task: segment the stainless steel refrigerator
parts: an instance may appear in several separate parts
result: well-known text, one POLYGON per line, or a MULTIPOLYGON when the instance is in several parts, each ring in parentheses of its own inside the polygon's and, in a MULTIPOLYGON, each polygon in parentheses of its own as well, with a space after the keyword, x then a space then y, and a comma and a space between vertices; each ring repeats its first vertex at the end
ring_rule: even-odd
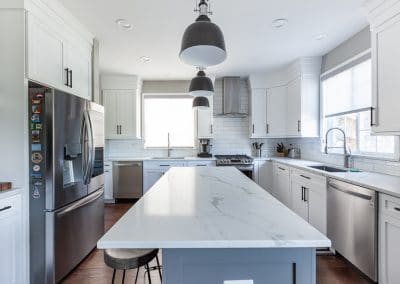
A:
POLYGON ((30 283, 58 283, 95 248, 97 240, 104 234, 104 207, 103 203, 104 181, 103 171, 104 131, 104 112, 103 107, 81 98, 59 91, 41 86, 31 82, 29 86, 29 91, 30 187, 30 283))

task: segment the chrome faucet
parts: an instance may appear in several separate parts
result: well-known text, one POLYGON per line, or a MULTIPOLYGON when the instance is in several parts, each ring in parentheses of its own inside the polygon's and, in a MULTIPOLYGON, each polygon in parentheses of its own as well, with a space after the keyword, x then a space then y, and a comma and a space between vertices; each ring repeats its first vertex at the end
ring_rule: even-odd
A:
POLYGON ((336 130, 340 131, 343 135, 344 142, 343 145, 344 162, 344 166, 345 168, 349 168, 350 167, 351 151, 347 149, 347 145, 346 136, 345 132, 342 129, 335 127, 328 129, 325 136, 325 154, 328 154, 328 149, 337 148, 342 148, 340 147, 328 147, 328 135, 331 131, 336 130))

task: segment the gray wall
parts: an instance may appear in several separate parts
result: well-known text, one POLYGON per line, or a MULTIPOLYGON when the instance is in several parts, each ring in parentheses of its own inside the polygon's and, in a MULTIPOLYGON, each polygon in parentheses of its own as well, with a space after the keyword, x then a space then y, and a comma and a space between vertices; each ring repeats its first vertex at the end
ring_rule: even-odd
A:
POLYGON ((368 25, 367 27, 362 30, 358 33, 335 48, 325 55, 323 56, 322 69, 322 73, 323 73, 329 70, 346 61, 360 53, 370 48, 371 47, 370 34, 370 29, 368 25))

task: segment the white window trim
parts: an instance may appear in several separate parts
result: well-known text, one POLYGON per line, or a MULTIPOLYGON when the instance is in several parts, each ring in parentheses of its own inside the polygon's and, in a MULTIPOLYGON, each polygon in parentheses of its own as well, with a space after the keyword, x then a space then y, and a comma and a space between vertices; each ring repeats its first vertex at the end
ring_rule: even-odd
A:
MULTIPOLYGON (((155 150, 165 150, 169 148, 167 147, 153 146, 146 146, 145 137, 145 130, 146 132, 145 125, 145 108, 144 106, 146 97, 163 98, 193 98, 187 93, 142 93, 141 100, 142 98, 141 110, 142 108, 141 115, 142 126, 141 128, 143 144, 144 149, 155 150)), ((168 149, 177 150, 193 150, 197 149, 196 144, 196 136, 193 145, 193 147, 188 146, 184 146, 180 147, 172 146, 168 149)), ((196 125, 195 126, 194 125, 196 133, 197 132, 196 125)))
MULTIPOLYGON (((342 63, 328 70, 320 75, 320 135, 321 147, 320 152, 324 154, 324 147, 326 143, 325 138, 326 131, 325 129, 324 120, 326 117, 330 117, 358 112, 359 110, 355 110, 347 112, 329 115, 325 117, 324 114, 324 98, 323 94, 322 81, 328 79, 328 78, 355 66, 363 61, 365 57, 371 56, 371 49, 367 49, 342 63)), ((364 152, 351 153, 351 157, 360 158, 376 160, 387 161, 392 161, 396 162, 400 161, 400 137, 395 136, 395 150, 394 154, 387 154, 389 155, 364 152)), ((328 155, 344 156, 344 154, 334 152, 330 154, 328 150, 328 155)), ((364 109, 367 110, 368 108, 364 109)))

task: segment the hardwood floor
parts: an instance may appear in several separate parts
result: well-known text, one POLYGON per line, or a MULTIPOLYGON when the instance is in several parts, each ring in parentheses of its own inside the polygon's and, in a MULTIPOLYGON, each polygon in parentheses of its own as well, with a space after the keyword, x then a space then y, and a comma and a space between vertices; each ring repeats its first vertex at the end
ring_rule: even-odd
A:
MULTIPOLYGON (((340 257, 332 256, 317 256, 317 284, 363 284, 369 283, 350 265, 340 257)), ((103 259, 103 251, 95 249, 86 259, 62 281, 62 283, 71 284, 107 284, 111 283, 112 275, 112 269, 106 266, 103 259)), ((107 204, 105 207, 105 230, 108 230, 133 204, 107 204)), ((125 283, 134 283, 134 277, 137 270, 127 271, 125 283)), ((149 282, 144 277, 144 269, 141 269, 138 284, 146 284, 149 282)), ((152 280, 153 284, 160 284, 159 276, 157 272, 152 272, 152 280)), ((116 283, 121 283, 122 277, 122 273, 118 272, 116 276, 116 283)), ((155 261, 150 266, 156 266, 155 261)))

